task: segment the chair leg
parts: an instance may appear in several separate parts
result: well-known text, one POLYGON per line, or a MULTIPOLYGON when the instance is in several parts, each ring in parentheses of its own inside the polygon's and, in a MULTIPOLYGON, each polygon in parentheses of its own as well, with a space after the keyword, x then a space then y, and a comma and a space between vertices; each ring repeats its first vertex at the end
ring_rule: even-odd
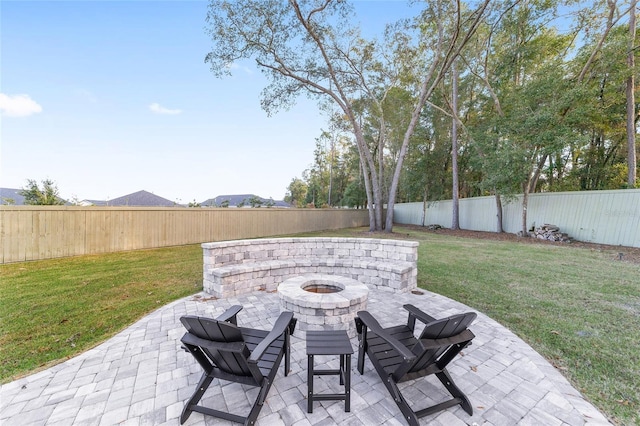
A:
POLYGON ((288 331, 284 336, 284 346, 285 352, 284 359, 285 357, 284 364, 284 376, 288 376, 288 375, 290 371, 290 337, 288 331))
POLYGON ((286 376, 288 376, 290 369, 290 335, 294 332, 297 322, 297 318, 292 318, 287 328, 287 330, 284 334, 285 361, 284 374, 286 376))
POLYGON ((460 405, 469 415, 473 415, 473 410, 470 402, 468 398, 454 382, 452 378, 448 372, 445 367, 441 372, 435 374, 441 382, 447 389, 454 398, 460 399, 460 405))
POLYGON ((358 353, 357 368, 361 376, 364 372, 365 357, 368 347, 366 340, 366 328, 361 335, 360 334, 358 353))
POLYGON ((357 370, 362 376, 364 369, 365 355, 367 351, 367 346, 366 342, 367 336, 367 330, 360 318, 356 317, 355 322, 356 328, 358 335, 359 348, 358 349, 357 370))
POLYGON ((396 383, 392 380, 390 376, 386 376, 383 381, 383 382, 391 395, 394 401, 402 413, 405 419, 410 426, 419 426, 419 422, 418 417, 414 411, 411 408, 408 403, 402 395, 396 383))
POLYGON ((358 372, 362 375, 364 371, 365 353, 362 342, 361 342, 359 347, 357 365, 358 372))
POLYGON ((260 388, 260 391, 244 423, 246 425, 254 425, 265 401, 271 386, 271 381, 267 378, 265 378, 260 388))
POLYGON ((184 424, 194 410, 193 409, 198 403, 206 391, 213 380, 214 379, 205 372, 202 376, 194 393, 184 406, 180 419, 180 424, 184 424))

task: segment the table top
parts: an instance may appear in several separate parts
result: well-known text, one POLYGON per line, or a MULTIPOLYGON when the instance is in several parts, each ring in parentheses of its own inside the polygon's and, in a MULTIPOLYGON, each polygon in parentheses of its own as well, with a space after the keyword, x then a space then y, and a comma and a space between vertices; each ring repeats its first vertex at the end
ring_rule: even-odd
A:
POLYGON ((307 331, 306 336, 306 341, 307 355, 336 355, 353 354, 354 352, 349 338, 346 331, 342 330, 338 330, 336 331, 307 331))

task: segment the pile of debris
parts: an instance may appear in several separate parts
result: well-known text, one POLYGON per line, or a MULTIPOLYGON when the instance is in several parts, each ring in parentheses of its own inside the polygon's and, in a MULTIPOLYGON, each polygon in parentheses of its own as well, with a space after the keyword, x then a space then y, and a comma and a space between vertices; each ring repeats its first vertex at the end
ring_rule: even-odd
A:
POLYGON ((544 240, 569 243, 573 240, 565 233, 560 232, 560 228, 558 226, 547 224, 541 226, 536 228, 533 232, 530 233, 531 237, 544 240))

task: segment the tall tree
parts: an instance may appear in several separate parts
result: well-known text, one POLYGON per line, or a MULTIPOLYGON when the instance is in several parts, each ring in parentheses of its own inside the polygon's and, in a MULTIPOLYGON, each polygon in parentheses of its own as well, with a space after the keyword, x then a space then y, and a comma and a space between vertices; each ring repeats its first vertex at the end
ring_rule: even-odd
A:
POLYGON ((304 207, 304 203, 306 198, 308 186, 304 181, 298 178, 294 178, 289 185, 286 192, 284 199, 287 202, 298 208, 304 207))
MULTIPOLYGON (((619 25, 610 30, 605 41, 601 43, 601 39, 588 39, 567 67, 570 73, 584 68, 584 63, 589 62, 589 66, 582 79, 577 81, 575 89, 580 91, 580 97, 571 109, 580 111, 579 119, 574 120, 572 126, 579 137, 568 147, 566 163, 567 172, 561 188, 565 190, 615 189, 628 187, 628 149, 629 131, 635 132, 635 125, 628 127, 628 99, 622 89, 628 80, 630 70, 627 63, 628 37, 628 27, 619 25), (592 52, 598 48, 598 54, 591 60, 592 52)), ((558 160, 558 171, 561 165, 558 160)))
POLYGON ((427 2, 421 15, 412 22, 397 26, 387 32, 387 44, 381 49, 380 43, 363 39, 352 21, 353 9, 348 2, 336 0, 293 0, 285 1, 237 0, 211 0, 207 19, 213 48, 206 58, 216 76, 230 74, 230 64, 241 59, 253 58, 258 66, 270 79, 270 85, 263 90, 262 106, 269 113, 290 105, 300 93, 334 103, 344 114, 351 126, 360 158, 369 208, 370 230, 392 232, 394 205, 403 162, 412 135, 423 107, 479 24, 490 0, 482 0, 474 11, 466 13, 460 1, 439 0, 427 2), (387 217, 384 223, 382 212, 384 202, 379 165, 365 138, 354 103, 358 99, 364 98, 381 119, 380 128, 384 128, 383 102, 389 90, 409 82, 415 90, 415 99, 398 153, 398 157, 387 196, 387 217))
POLYGON ((426 7, 418 22, 421 29, 421 40, 422 46, 434 46, 425 57, 420 57, 421 63, 428 63, 429 67, 426 73, 421 73, 413 70, 414 75, 418 76, 419 89, 416 93, 416 99, 409 124, 404 135, 389 192, 388 209, 386 221, 386 229, 391 229, 393 221, 393 211, 404 160, 414 131, 420 117, 422 110, 442 81, 456 59, 472 38, 482 22, 488 10, 489 0, 479 3, 475 10, 467 11, 460 1, 444 2, 428 2, 426 7))
POLYGON ((636 184, 636 169, 637 165, 636 154, 636 117, 635 94, 635 52, 636 48, 635 44, 636 36, 636 10, 637 0, 631 0, 630 14, 629 19, 629 40, 628 59, 629 75, 626 82, 626 100, 627 98, 626 109, 627 113, 626 126, 627 137, 628 179, 627 183, 629 188, 634 188, 636 184))
POLYGON ((523 0, 508 7, 498 24, 488 24, 482 33, 485 46, 485 54, 467 62, 472 74, 485 84, 483 108, 472 128, 478 163, 485 173, 485 179, 480 183, 482 187, 495 193, 498 217, 502 216, 500 195, 512 196, 517 193, 523 193, 522 224, 521 234, 527 235, 526 213, 529 193, 535 190, 540 175, 550 155, 562 149, 569 132, 564 118, 574 96, 562 66, 572 38, 568 35, 559 35, 553 29, 546 26, 545 22, 553 18, 558 3, 554 1, 523 0))
POLYGON ((27 179, 27 185, 18 193, 24 197, 24 203, 27 205, 64 205, 65 201, 60 198, 58 189, 55 183, 49 179, 42 180, 42 189, 35 180, 27 179))
POLYGON ((459 186, 458 163, 458 74, 455 60, 452 64, 451 72, 452 78, 452 96, 451 107, 453 112, 451 137, 452 143, 452 205, 452 229, 456 230, 460 229, 459 222, 459 186))

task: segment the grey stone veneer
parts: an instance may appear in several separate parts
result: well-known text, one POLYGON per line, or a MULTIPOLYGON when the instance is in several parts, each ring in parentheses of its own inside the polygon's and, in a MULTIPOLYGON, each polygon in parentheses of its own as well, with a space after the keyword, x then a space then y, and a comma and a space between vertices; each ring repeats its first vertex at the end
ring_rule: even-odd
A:
POLYGON ((319 238, 278 238, 241 240, 206 243, 202 244, 203 252, 203 288, 205 292, 220 298, 232 297, 261 290, 271 292, 276 291, 279 283, 289 278, 307 274, 324 274, 344 276, 361 282, 373 289, 396 292, 409 292, 417 287, 417 249, 419 244, 413 241, 382 239, 318 237, 319 238))
POLYGON ((310 274, 290 278, 282 282, 278 287, 281 311, 291 311, 298 321, 296 331, 305 332, 309 331, 338 330, 345 330, 350 338, 356 337, 355 324, 354 320, 358 311, 367 309, 368 286, 358 281, 343 276, 316 274, 310 274), (308 285, 315 285, 333 287, 338 291, 330 293, 313 293, 305 290, 308 285))

